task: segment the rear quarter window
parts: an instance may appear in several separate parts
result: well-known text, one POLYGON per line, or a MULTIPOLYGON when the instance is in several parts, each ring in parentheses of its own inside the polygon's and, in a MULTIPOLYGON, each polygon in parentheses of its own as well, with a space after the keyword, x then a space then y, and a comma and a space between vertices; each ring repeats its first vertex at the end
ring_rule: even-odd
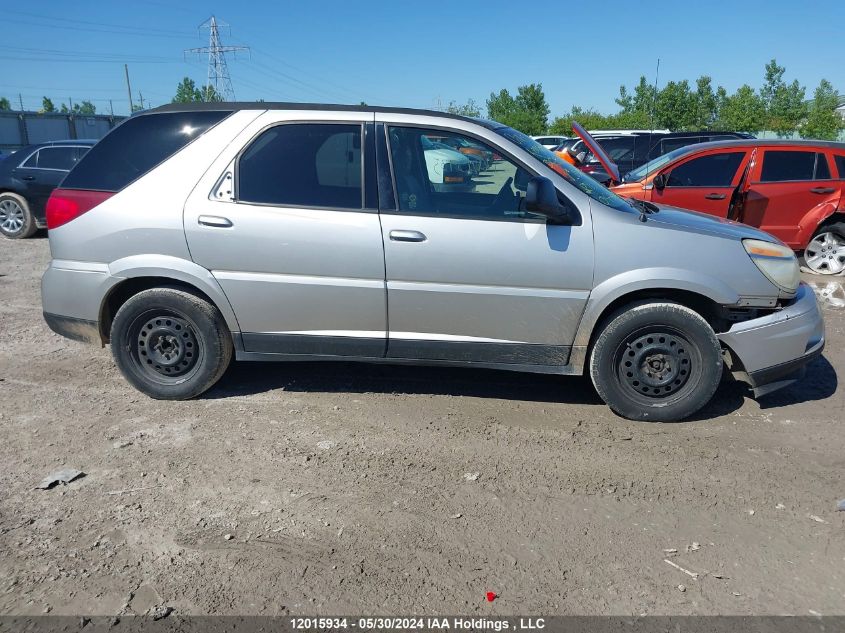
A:
POLYGON ((839 179, 845 179, 845 155, 834 155, 834 157, 839 179))
POLYGON ((105 191, 119 191, 170 157, 207 131, 211 127, 229 115, 230 111, 203 111, 199 112, 179 112, 141 115, 127 119, 90 149, 63 181, 62 187, 66 189, 81 189, 105 191))

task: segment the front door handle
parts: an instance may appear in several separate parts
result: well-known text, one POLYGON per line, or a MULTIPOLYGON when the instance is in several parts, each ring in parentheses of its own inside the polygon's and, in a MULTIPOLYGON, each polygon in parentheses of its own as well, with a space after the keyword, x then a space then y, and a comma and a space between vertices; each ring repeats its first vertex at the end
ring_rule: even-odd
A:
POLYGON ((815 187, 810 189, 810 192, 817 194, 827 194, 835 192, 835 188, 829 187, 815 187))
POLYGON ((705 199, 714 200, 722 200, 726 198, 726 194, 711 193, 711 194, 704 195, 705 199))
POLYGON ((413 230, 393 230, 389 232, 389 237, 391 241, 410 242, 424 242, 427 238, 423 233, 413 230))
POLYGON ((35 177, 30 175, 26 176, 22 176, 21 179, 25 181, 34 181, 35 179, 35 177))
POLYGON ((198 218, 198 224, 218 228, 225 228, 232 227, 233 223, 227 218, 219 216, 201 215, 198 218))

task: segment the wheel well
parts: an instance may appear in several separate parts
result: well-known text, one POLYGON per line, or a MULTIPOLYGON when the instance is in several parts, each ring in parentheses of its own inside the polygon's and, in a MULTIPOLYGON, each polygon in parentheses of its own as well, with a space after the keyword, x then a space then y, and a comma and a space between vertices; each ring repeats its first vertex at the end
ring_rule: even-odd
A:
POLYGON ((845 212, 840 211, 836 211, 821 222, 818 227, 814 233, 814 235, 822 228, 826 226, 840 222, 845 222, 845 212))
POLYGON ((205 293, 196 287, 188 283, 164 277, 139 277, 127 279, 111 289, 101 305, 99 320, 98 319, 101 340, 105 343, 109 342, 111 327, 114 317, 119 309, 128 299, 142 291, 154 288, 165 287, 176 288, 188 291, 198 296, 216 307, 215 302, 205 293))
MULTIPOLYGON (((625 306, 646 301, 669 301, 678 303, 694 311, 703 317, 717 333, 725 328, 723 316, 724 308, 714 301, 703 295, 690 291, 675 289, 656 288, 634 291, 619 297, 606 306, 597 319, 590 335, 590 340, 585 358, 589 360, 597 336, 615 313, 625 306)), ((584 367, 585 372, 589 369, 588 361, 584 367)))

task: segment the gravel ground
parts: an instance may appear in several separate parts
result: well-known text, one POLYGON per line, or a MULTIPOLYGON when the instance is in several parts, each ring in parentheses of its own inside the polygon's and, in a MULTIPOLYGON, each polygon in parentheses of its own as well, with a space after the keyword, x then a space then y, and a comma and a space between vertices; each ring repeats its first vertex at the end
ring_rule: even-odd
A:
POLYGON ((0 242, 0 614, 132 614, 165 604, 180 614, 392 613, 745 614, 845 614, 845 512, 835 512, 845 492, 845 391, 836 380, 845 370, 845 310, 835 305, 843 287, 826 288, 827 350, 799 384, 757 402, 745 397, 737 385, 723 385, 712 404, 692 421, 665 425, 627 422, 612 415, 585 379, 464 370, 334 364, 234 364, 219 385, 199 400, 173 403, 151 400, 132 390, 115 369, 109 350, 69 341, 50 332, 41 318, 39 280, 49 258, 48 241, 42 236, 24 242, 0 242), (86 477, 48 491, 33 489, 44 476, 65 465, 85 471, 86 477), (487 590, 500 595, 493 603, 483 601, 487 590))

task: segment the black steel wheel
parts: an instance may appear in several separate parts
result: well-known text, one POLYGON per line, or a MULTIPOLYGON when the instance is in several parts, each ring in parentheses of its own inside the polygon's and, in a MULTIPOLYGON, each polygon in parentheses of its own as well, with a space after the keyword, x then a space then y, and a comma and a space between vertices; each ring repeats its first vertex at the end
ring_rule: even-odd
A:
POLYGON ((676 421, 692 415, 708 402, 717 388, 722 376, 722 361, 721 348, 713 330, 704 318, 693 310, 676 303, 652 302, 630 306, 612 315, 595 338, 590 358, 590 375, 600 396, 617 414, 628 419, 658 421, 676 421))
POLYGON ((231 335, 219 311, 200 296, 182 288, 156 288, 140 292, 125 302, 115 316, 111 332, 112 351, 117 365, 131 384, 151 397, 159 399, 188 399, 203 393, 221 377, 230 362, 233 350, 231 335))

